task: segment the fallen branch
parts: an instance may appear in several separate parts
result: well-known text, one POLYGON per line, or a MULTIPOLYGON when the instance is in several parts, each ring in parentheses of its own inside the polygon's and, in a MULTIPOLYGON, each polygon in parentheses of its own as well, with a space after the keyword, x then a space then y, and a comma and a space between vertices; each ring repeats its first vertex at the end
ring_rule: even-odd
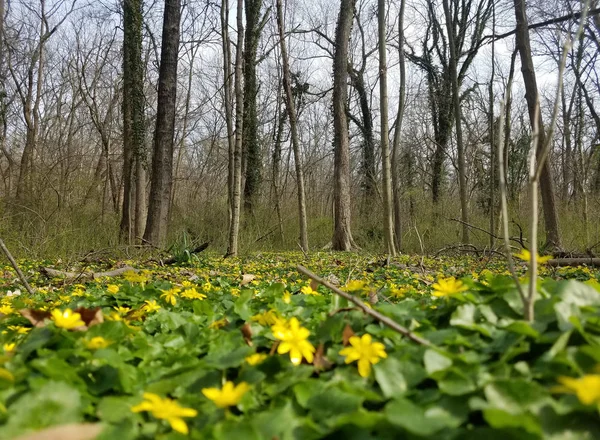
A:
POLYGON ((297 266, 298 271, 302 273, 314 281, 322 285, 331 290, 338 295, 346 299, 354 304, 366 314, 370 315, 385 325, 415 342, 424 346, 433 347, 431 342, 416 335, 409 330, 388 317, 372 309, 365 304, 357 297, 341 290, 315 274, 301 265, 297 266))
POLYGON ((100 278, 105 277, 113 277, 121 275, 124 273, 129 271, 138 272, 139 270, 129 266, 125 266, 125 267, 105 272, 70 272, 58 270, 46 267, 42 267, 40 270, 42 274, 43 274, 49 278, 59 277, 64 278, 68 280, 79 279, 84 279, 88 280, 100 278))
POLYGON ((18 265, 10 252, 6 246, 2 239, 0 239, 0 247, 7 258, 16 272, 21 282, 24 286, 28 293, 32 295, 35 293, 27 281, 23 273, 20 269, 18 265))
POLYGON ((578 258, 557 258, 549 260, 546 264, 553 267, 570 266, 585 266, 600 267, 600 258, 594 257, 582 257, 578 258))

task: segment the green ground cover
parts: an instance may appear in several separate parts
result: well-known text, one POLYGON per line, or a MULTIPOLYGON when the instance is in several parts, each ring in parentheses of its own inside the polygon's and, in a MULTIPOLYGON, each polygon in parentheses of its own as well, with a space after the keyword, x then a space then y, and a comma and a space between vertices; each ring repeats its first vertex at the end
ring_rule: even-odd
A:
POLYGON ((302 254, 281 254, 257 254, 240 260, 206 256, 185 264, 163 267, 133 262, 103 262, 97 270, 128 263, 143 270, 83 283, 35 275, 40 262, 21 262, 33 279, 36 295, 15 294, 16 278, 8 267, 3 268, 0 305, 0 438, 8 439, 54 425, 88 422, 101 423, 101 439, 302 439, 325 438, 364 439, 600 439, 600 272, 584 267, 555 269, 542 266, 534 323, 524 322, 519 294, 501 259, 399 257, 385 265, 374 256, 324 253, 305 258, 302 254), (421 346, 347 304, 324 287, 313 284, 295 269, 300 263, 432 343, 421 346))

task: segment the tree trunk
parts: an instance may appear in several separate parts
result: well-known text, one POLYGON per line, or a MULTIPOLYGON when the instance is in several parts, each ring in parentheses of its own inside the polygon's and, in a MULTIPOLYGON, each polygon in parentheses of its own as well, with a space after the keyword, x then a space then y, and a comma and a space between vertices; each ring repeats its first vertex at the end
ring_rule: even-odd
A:
POLYGON ((258 84, 256 75, 257 53, 258 45, 263 25, 260 14, 263 0, 246 0, 245 5, 246 26, 245 33, 244 60, 243 68, 244 74, 244 101, 243 146, 245 154, 245 165, 244 208, 248 214, 252 215, 261 180, 262 157, 258 137, 258 127, 257 104, 258 84))
MULTIPOLYGON (((532 59, 525 0, 514 0, 514 4, 516 19, 516 44, 521 60, 521 69, 526 92, 525 97, 527 102, 531 127, 535 125, 536 114, 539 133, 538 145, 536 153, 539 160, 547 141, 541 111, 536 110, 539 106, 539 100, 536 77, 532 59)), ((545 247, 552 249, 561 249, 561 244, 557 212, 555 202, 555 196, 549 160, 545 160, 540 177, 540 186, 546 233, 546 242, 545 247)))
POLYGON ((469 244, 468 209, 466 174, 466 164, 464 154, 464 146, 462 132, 462 124, 457 66, 459 53, 456 44, 456 34, 450 11, 449 0, 443 0, 443 5, 446 21, 446 26, 448 34, 448 42, 450 55, 449 62, 449 73, 452 86, 452 98, 456 135, 458 162, 459 188, 460 197, 462 228, 462 243, 469 244))
POLYGON ((347 98, 347 70, 349 43, 354 13, 355 0, 341 0, 340 9, 335 35, 335 49, 333 67, 333 108, 334 130, 334 230, 332 242, 332 250, 350 251, 355 246, 351 231, 351 203, 349 141, 348 124, 346 112, 347 98))
POLYGON ((285 100, 290 126, 295 165, 297 184, 300 237, 300 245, 303 251, 307 253, 309 249, 308 240, 306 207, 305 196, 304 179, 302 167, 302 158, 300 152, 300 142, 297 127, 297 118, 291 82, 287 51, 285 40, 283 20, 282 4, 281 0, 277 0, 277 21, 279 34, 283 73, 283 82, 285 93, 285 100))
POLYGON ((383 215, 384 243, 388 254, 395 257, 396 253, 394 238, 392 189, 390 155, 389 146, 388 98, 387 91, 387 60, 386 27, 385 0, 378 0, 378 28, 379 62, 380 100, 381 147, 382 167, 383 215))
POLYGON ((181 0, 166 0, 163 21, 163 28, 157 104, 156 126, 154 135, 150 197, 146 227, 144 239, 157 246, 164 246, 166 242, 169 223, 170 196, 172 185, 173 159, 177 81, 177 67, 179 48, 181 5, 181 0))
POLYGON ((233 124, 232 97, 232 90, 231 83, 232 79, 231 68, 231 53, 229 37, 229 5, 228 0, 222 0, 221 7, 221 27, 222 37, 224 86, 223 84, 224 99, 225 119, 227 132, 228 150, 228 224, 229 228, 232 222, 233 190, 233 176, 234 168, 233 164, 234 160, 235 142, 233 124))
POLYGON ((405 105, 406 89, 406 72, 404 48, 405 37, 404 36, 404 15, 406 0, 401 0, 398 21, 398 48, 400 75, 399 94, 397 114, 395 122, 395 128, 393 140, 391 167, 393 191, 393 204, 394 224, 395 246, 399 252, 402 244, 401 234, 402 230, 401 222, 402 218, 401 205, 401 194, 399 168, 400 164, 400 151, 401 147, 400 142, 405 105))
POLYGON ((242 151, 244 109, 244 93, 242 85, 243 77, 242 67, 243 63, 243 54, 242 50, 244 38, 243 15, 243 0, 237 0, 237 38, 235 68, 235 93, 236 107, 235 130, 235 147, 233 157, 233 173, 232 208, 232 220, 230 225, 228 249, 225 256, 237 256, 238 252, 239 225, 240 221, 241 199, 242 163, 241 159, 242 151))
POLYGON ((141 237, 141 231, 135 226, 140 224, 138 202, 143 202, 136 194, 136 189, 142 189, 146 182, 137 183, 140 176, 138 164, 143 165, 140 161, 145 155, 144 141, 145 137, 144 99, 143 82, 144 73, 142 57, 142 48, 143 4, 142 0, 124 0, 123 5, 124 34, 123 47, 123 100, 122 104, 123 122, 123 184, 124 188, 120 229, 120 239, 130 244, 135 242, 137 237, 141 237))

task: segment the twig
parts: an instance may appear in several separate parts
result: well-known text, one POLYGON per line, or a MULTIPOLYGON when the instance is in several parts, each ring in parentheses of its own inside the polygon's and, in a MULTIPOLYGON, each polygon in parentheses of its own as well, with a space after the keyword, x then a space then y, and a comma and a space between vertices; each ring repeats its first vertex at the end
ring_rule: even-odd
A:
POLYGON ((420 246, 421 252, 421 256, 419 265, 421 270, 423 274, 425 273, 424 264, 425 251, 422 239, 419 232, 417 227, 414 224, 414 229, 415 229, 420 246))
MULTIPOLYGON (((490 236, 495 239, 499 240, 503 240, 503 237, 498 236, 495 234, 482 228, 463 221, 459 219, 454 218, 450 218, 449 220, 464 224, 470 228, 477 230, 489 235, 490 236)), ((522 240, 517 239, 513 237, 509 237, 510 240, 518 243, 522 246, 522 240)))
POLYGON ((298 271, 309 277, 314 281, 322 285, 331 290, 338 295, 346 299, 354 304, 366 314, 370 315, 385 325, 415 342, 424 346, 433 347, 431 342, 416 335, 404 327, 400 325, 388 317, 370 308, 366 305, 358 298, 345 292, 334 286, 325 280, 304 267, 300 265, 297 266, 298 271))
POLYGON ((2 239, 0 239, 0 247, 7 258, 16 272, 21 282, 24 286, 28 293, 32 295, 35 293, 27 281, 23 273, 16 262, 12 255, 6 246, 2 239))

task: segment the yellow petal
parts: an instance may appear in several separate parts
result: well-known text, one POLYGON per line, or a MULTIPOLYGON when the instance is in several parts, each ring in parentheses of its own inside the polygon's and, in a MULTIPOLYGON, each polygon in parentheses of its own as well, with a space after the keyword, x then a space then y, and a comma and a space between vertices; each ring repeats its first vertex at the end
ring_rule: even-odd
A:
POLYGON ((180 418, 176 417, 173 417, 168 419, 169 422, 173 430, 174 430, 185 435, 189 434, 188 433, 188 427, 186 423, 180 418))

